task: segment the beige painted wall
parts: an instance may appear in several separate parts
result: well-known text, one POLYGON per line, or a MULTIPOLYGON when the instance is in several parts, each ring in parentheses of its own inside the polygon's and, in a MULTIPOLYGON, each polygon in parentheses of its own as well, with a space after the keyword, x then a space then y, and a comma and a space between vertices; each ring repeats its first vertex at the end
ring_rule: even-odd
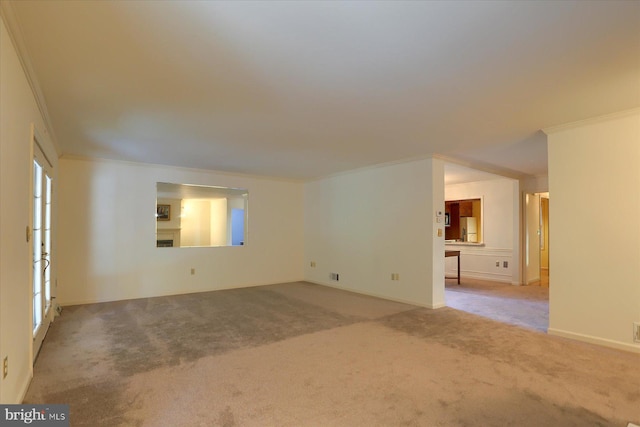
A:
POLYGON ((640 109, 623 114, 596 119, 548 131, 549 175, 549 190, 553 197, 550 207, 550 224, 553 247, 550 253, 550 333, 640 352, 640 344, 632 342, 632 322, 640 322, 640 222, 634 219, 640 208, 640 109), (599 209, 592 208, 594 195, 597 195, 599 209))
POLYGON ((444 173, 442 160, 424 160, 360 170, 308 183, 305 188, 305 278, 313 282, 430 307, 438 307, 444 305, 444 237, 437 237, 437 227, 444 228, 444 222, 437 224, 434 219, 436 208, 444 212, 444 173), (339 282, 331 281, 329 277, 331 272, 339 273, 339 282), (400 281, 391 281, 391 273, 399 273, 400 281), (313 261, 316 267, 309 265, 313 261))
POLYGON ((4 21, 0 20, 0 204, 0 301, 0 360, 9 357, 9 375, 4 379, 0 378, 0 403, 20 403, 32 376, 31 293, 31 246, 25 239, 26 228, 30 223, 31 214, 30 203, 30 182, 32 170, 31 143, 31 126, 33 122, 39 134, 45 153, 53 164, 54 184, 54 227, 52 259, 52 280, 54 285, 57 273, 57 262, 55 225, 57 216, 56 205, 57 172, 58 168, 57 155, 48 134, 31 89, 5 26, 4 21))
POLYGON ((179 168, 97 160, 62 159, 60 163, 59 284, 59 302, 64 305, 185 293, 301 280, 303 276, 303 184, 299 183, 179 168), (154 211, 156 200, 156 182, 186 183, 248 189, 251 207, 248 245, 237 247, 181 248, 156 248, 154 211), (190 275, 191 268, 195 268, 196 274, 190 275))

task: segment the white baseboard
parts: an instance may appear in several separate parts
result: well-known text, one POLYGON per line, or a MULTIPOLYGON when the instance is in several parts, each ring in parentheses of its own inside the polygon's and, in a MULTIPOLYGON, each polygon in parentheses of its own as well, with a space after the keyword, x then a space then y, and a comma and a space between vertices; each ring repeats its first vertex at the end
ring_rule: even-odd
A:
MULTIPOLYGON (((513 283, 511 274, 485 273, 487 272, 476 272, 461 270, 461 277, 464 278, 483 280, 506 283, 513 283)), ((446 278, 452 278, 457 276, 457 270, 450 271, 445 271, 446 278)))
POLYGON ((25 380, 19 394, 19 401, 13 403, 17 404, 22 404, 26 396, 29 387, 33 377, 33 373, 30 373, 25 380))
POLYGON ((640 353, 640 344, 631 344, 597 337, 553 328, 549 328, 547 331, 549 335, 553 335, 599 345, 607 347, 636 353, 640 353))
POLYGON ((286 280, 275 282, 267 282, 243 284, 211 288, 209 289, 180 289, 179 292, 173 292, 152 294, 136 296, 129 296, 118 298, 110 297, 106 298, 88 299, 78 300, 62 301, 58 298, 58 303, 61 307, 65 307, 79 305, 91 304, 130 300, 159 297, 197 293, 210 292, 221 290, 227 290, 263 286, 267 286, 276 284, 302 282, 306 279, 299 279, 297 280, 286 280))
POLYGON ((387 300, 411 305, 421 307, 432 309, 436 309, 446 307, 446 302, 439 302, 430 305, 408 300, 388 296, 354 289, 338 285, 317 281, 306 279, 305 282, 328 287, 354 293, 373 297, 387 300))

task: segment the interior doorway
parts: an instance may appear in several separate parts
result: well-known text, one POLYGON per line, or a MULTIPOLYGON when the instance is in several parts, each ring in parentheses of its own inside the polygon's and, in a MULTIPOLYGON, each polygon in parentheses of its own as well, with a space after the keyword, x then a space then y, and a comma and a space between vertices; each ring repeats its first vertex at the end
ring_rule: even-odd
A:
POLYGON ((543 193, 525 193, 525 270, 524 268, 525 276, 524 284, 528 285, 549 287, 549 258, 550 244, 549 221, 549 209, 550 199, 548 191, 543 193))

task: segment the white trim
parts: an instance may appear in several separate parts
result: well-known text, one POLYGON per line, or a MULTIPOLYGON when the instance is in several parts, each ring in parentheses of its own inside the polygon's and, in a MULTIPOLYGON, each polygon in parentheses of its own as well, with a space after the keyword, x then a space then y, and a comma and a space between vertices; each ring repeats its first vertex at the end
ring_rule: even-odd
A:
MULTIPOLYGON (((513 284, 512 279, 512 274, 506 274, 475 271, 461 270, 461 280, 466 278, 484 280, 513 284)), ((457 270, 452 270, 450 271, 445 271, 445 274, 449 280, 453 278, 457 275, 457 270)))
POLYGON ((379 294, 357 290, 343 286, 336 285, 307 279, 303 282, 306 282, 322 286, 330 287, 336 289, 342 290, 348 292, 369 296, 377 298, 411 305, 418 307, 422 307, 431 309, 435 309, 445 307, 447 303, 439 302, 431 305, 419 303, 414 301, 406 300, 399 298, 391 297, 379 294))
MULTIPOLYGON (((19 399, 20 400, 14 403, 16 404, 22 404, 25 398, 33 378, 33 369, 31 369, 23 385, 19 394, 18 393, 19 399)), ((31 366, 33 366, 33 363, 30 363, 31 366)))
POLYGON ((389 167, 396 165, 412 163, 427 160, 434 159, 435 157, 431 155, 421 155, 417 156, 373 164, 333 173, 326 175, 306 179, 304 182, 312 182, 339 177, 376 169, 389 167))
POLYGON ((516 180, 520 180, 533 178, 533 175, 526 174, 513 170, 482 162, 476 161, 471 162, 460 159, 439 154, 435 153, 432 154, 418 155, 410 157, 378 163, 338 172, 333 173, 326 175, 310 178, 303 181, 310 182, 318 181, 365 171, 397 165, 410 163, 427 160, 440 160, 449 163, 454 163, 469 168, 497 175, 496 179, 505 178, 516 180))
POLYGON ((116 299, 107 298, 61 301, 56 297, 56 304, 64 308, 72 306, 110 302, 127 301, 150 298, 170 296, 192 294, 202 293, 226 290, 248 288, 265 286, 289 283, 304 282, 304 279, 294 280, 285 279, 287 280, 275 281, 237 285, 213 288, 214 289, 181 289, 180 292, 175 292, 147 295, 143 296, 123 297, 116 299))
POLYGON ((11 1, 2 1, 0 4, 0 14, 4 20, 7 30, 12 41, 26 78, 32 91, 34 97, 38 108, 46 127, 45 132, 49 137, 58 157, 62 154, 61 148, 58 144, 54 133, 52 124, 45 101, 45 98, 41 89, 31 62, 30 58, 18 20, 11 1))
POLYGON ((479 161, 468 161, 457 158, 439 154, 434 154, 430 157, 449 163, 457 164, 472 169, 474 169, 500 176, 501 177, 517 180, 529 179, 533 177, 533 175, 526 174, 521 172, 491 164, 479 161))
MULTIPOLYGON (((196 173, 203 173, 214 174, 233 177, 258 179, 294 183, 303 183, 307 182, 306 180, 289 178, 277 177, 266 175, 247 174, 211 169, 193 168, 181 166, 162 164, 150 163, 128 160, 103 158, 77 155, 65 154, 60 157, 61 160, 69 160, 90 162, 99 163, 111 163, 141 167, 168 169, 166 168, 182 171, 196 173)), ((207 185, 205 184, 190 184, 193 185, 207 185)))
MULTIPOLYGON (((512 249, 492 248, 473 246, 467 246, 468 250, 458 247, 451 250, 460 250, 461 254, 477 256, 485 256, 489 257, 500 256, 506 256, 504 255, 512 256, 513 251, 512 249), (476 251, 475 248, 479 248, 476 251)), ((449 244, 445 244, 445 248, 450 245, 449 244)))
POLYGON ((581 127, 586 125, 590 125, 610 120, 624 117, 640 113, 640 107, 636 107, 638 108, 634 108, 613 113, 572 122, 560 125, 544 128, 541 130, 548 135, 571 129, 581 127))
MULTIPOLYGON (((45 149, 41 143, 44 139, 41 133, 38 129, 35 123, 31 123, 31 143, 37 145, 40 151, 47 163, 49 168, 53 171, 53 164, 47 155, 45 149)), ((34 153, 35 156, 35 150, 34 153)))
POLYGON ((553 328, 548 328, 547 334, 561 337, 603 346, 620 350, 628 351, 636 353, 640 353, 640 344, 631 344, 597 337, 589 335, 576 333, 553 328))

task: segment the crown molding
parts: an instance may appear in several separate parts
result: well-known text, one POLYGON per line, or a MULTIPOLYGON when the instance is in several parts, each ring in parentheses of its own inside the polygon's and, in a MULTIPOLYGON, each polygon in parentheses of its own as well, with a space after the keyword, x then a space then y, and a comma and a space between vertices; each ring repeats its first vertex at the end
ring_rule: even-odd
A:
MULTIPOLYGON (((150 163, 138 161, 121 159, 115 159, 100 157, 95 157, 83 155, 67 154, 63 154, 60 158, 61 161, 77 161, 127 166, 154 169, 182 171, 182 172, 208 174, 213 174, 221 176, 281 182, 297 184, 305 184, 305 180, 293 178, 287 178, 275 176, 254 174, 248 173, 190 167, 156 163, 150 163)), ((200 185, 198 184, 189 184, 192 185, 200 185)))
POLYGON ((474 169, 511 179, 518 180, 518 181, 532 178, 532 175, 527 174, 510 169, 479 161, 468 161, 457 158, 438 154, 435 154, 431 157, 444 161, 448 163, 452 163, 472 169, 474 169))
POLYGON ((625 117, 636 114, 640 114, 640 107, 630 109, 599 116, 555 126, 544 128, 542 130, 545 134, 550 135, 555 133, 588 125, 595 124, 614 119, 625 117))
POLYGON ((35 99, 36 103, 46 127, 46 131, 55 149, 58 156, 62 156, 62 151, 57 141, 45 101, 45 98, 39 84, 33 67, 28 52, 16 14, 13 7, 12 1, 4 0, 0 2, 0 14, 6 26, 10 38, 15 48, 27 80, 35 99))

